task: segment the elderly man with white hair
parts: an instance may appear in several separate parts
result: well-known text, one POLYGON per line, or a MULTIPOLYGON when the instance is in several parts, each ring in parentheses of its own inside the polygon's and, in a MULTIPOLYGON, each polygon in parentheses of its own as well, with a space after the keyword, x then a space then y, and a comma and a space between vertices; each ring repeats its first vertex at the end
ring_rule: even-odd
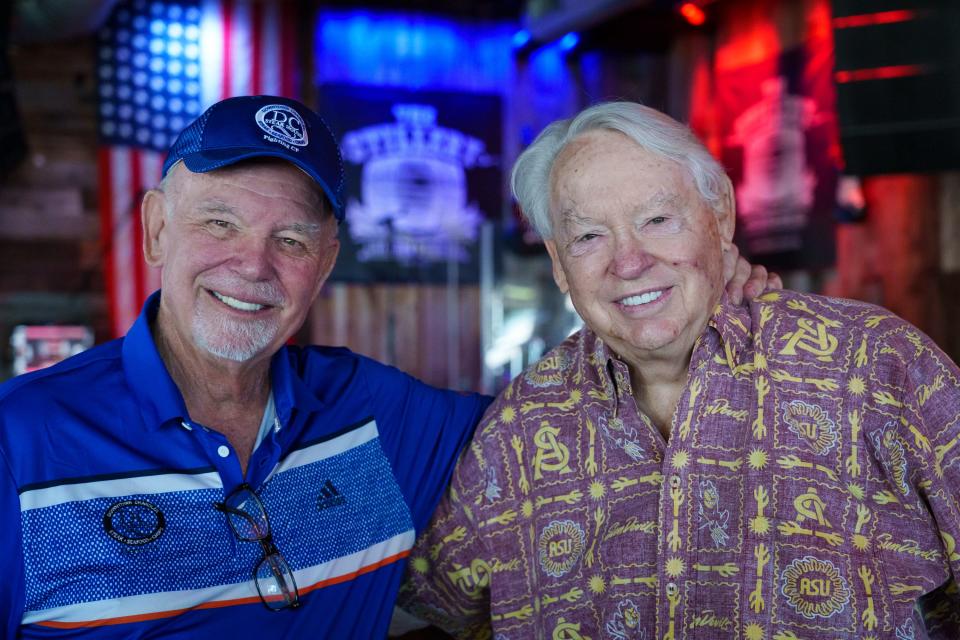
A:
POLYGON ((557 286, 569 296, 586 325, 514 380, 490 407, 455 472, 451 488, 411 556, 409 584, 400 593, 405 605, 460 637, 670 639, 959 638, 956 577, 960 564, 956 541, 960 533, 960 371, 925 335, 889 312, 863 303, 785 291, 767 293, 739 306, 724 293, 721 264, 732 245, 736 212, 731 184, 724 171, 686 127, 647 107, 623 102, 598 105, 548 127, 520 157, 513 171, 513 188, 525 214, 546 240, 557 286))

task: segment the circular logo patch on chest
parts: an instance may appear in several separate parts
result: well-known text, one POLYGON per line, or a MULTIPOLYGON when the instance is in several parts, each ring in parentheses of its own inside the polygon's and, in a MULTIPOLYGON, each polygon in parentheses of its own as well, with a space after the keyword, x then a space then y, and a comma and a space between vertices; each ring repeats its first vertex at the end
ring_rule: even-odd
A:
POLYGON ((165 517, 158 507, 144 500, 124 500, 112 504, 104 514, 103 520, 105 532, 115 540, 124 544, 132 546, 139 546, 153 542, 161 536, 165 528, 165 517))
POLYGON ((830 617, 844 610, 850 599, 851 592, 846 581, 836 566, 828 560, 822 560, 809 555, 792 561, 782 572, 782 592, 791 606, 801 615, 809 619, 830 617))

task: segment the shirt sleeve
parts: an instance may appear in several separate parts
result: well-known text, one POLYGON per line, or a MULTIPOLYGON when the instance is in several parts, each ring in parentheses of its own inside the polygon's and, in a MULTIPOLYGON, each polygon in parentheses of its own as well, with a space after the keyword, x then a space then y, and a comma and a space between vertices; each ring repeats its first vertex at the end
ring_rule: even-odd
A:
POLYGON ((470 447, 464 451, 457 465, 449 488, 440 503, 428 528, 419 536, 408 565, 406 581, 401 589, 398 604, 407 611, 443 629, 457 638, 489 637, 491 609, 489 573, 493 554, 477 523, 482 514, 488 467, 499 464, 494 442, 483 436, 495 427, 501 401, 497 401, 487 412, 470 447))
POLYGON ((363 365, 365 376, 374 405, 380 438, 398 484, 411 511, 416 531, 420 532, 425 528, 448 484, 459 454, 468 441, 491 398, 475 393, 461 393, 432 387, 394 368, 364 358, 363 365))
POLYGON ((24 598, 24 576, 21 534, 19 499, 7 462, 0 450, 0 524, 0 563, 0 638, 17 638, 22 617, 24 598))
POLYGON ((926 453, 923 457, 925 463, 920 465, 918 479, 914 483, 927 498, 941 535, 953 575, 960 575, 960 549, 955 548, 960 539, 960 449, 960 370, 935 346, 929 342, 924 345, 923 351, 907 369, 903 400, 903 417, 915 448, 926 453))
POLYGON ((936 524, 942 544, 942 551, 952 577, 946 584, 925 597, 921 604, 930 638, 960 638, 960 599, 956 587, 960 571, 960 369, 926 337, 914 330, 910 347, 917 356, 906 367, 905 380, 901 398, 902 403, 901 424, 905 428, 904 439, 919 455, 912 459, 920 461, 912 473, 912 484, 925 500, 936 524))

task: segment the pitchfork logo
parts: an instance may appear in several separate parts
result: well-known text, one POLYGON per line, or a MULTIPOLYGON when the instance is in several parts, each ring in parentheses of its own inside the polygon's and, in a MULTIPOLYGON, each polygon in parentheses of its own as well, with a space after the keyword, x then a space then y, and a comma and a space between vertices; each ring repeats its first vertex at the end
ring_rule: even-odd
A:
POLYGON ((308 138, 304 122, 301 116, 293 108, 280 104, 266 105, 258 111, 255 118, 259 127, 268 134, 268 139, 273 138, 278 141, 300 147, 308 145, 308 138))

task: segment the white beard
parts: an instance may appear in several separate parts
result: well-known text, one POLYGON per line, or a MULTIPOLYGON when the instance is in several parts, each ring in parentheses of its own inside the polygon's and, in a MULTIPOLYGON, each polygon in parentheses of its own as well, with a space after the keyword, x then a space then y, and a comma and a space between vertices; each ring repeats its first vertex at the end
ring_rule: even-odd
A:
POLYGON ((195 344, 215 356, 235 361, 242 362, 250 359, 264 350, 276 337, 278 330, 277 323, 264 320, 239 321, 216 313, 204 313, 198 310, 194 315, 193 336, 195 344))

